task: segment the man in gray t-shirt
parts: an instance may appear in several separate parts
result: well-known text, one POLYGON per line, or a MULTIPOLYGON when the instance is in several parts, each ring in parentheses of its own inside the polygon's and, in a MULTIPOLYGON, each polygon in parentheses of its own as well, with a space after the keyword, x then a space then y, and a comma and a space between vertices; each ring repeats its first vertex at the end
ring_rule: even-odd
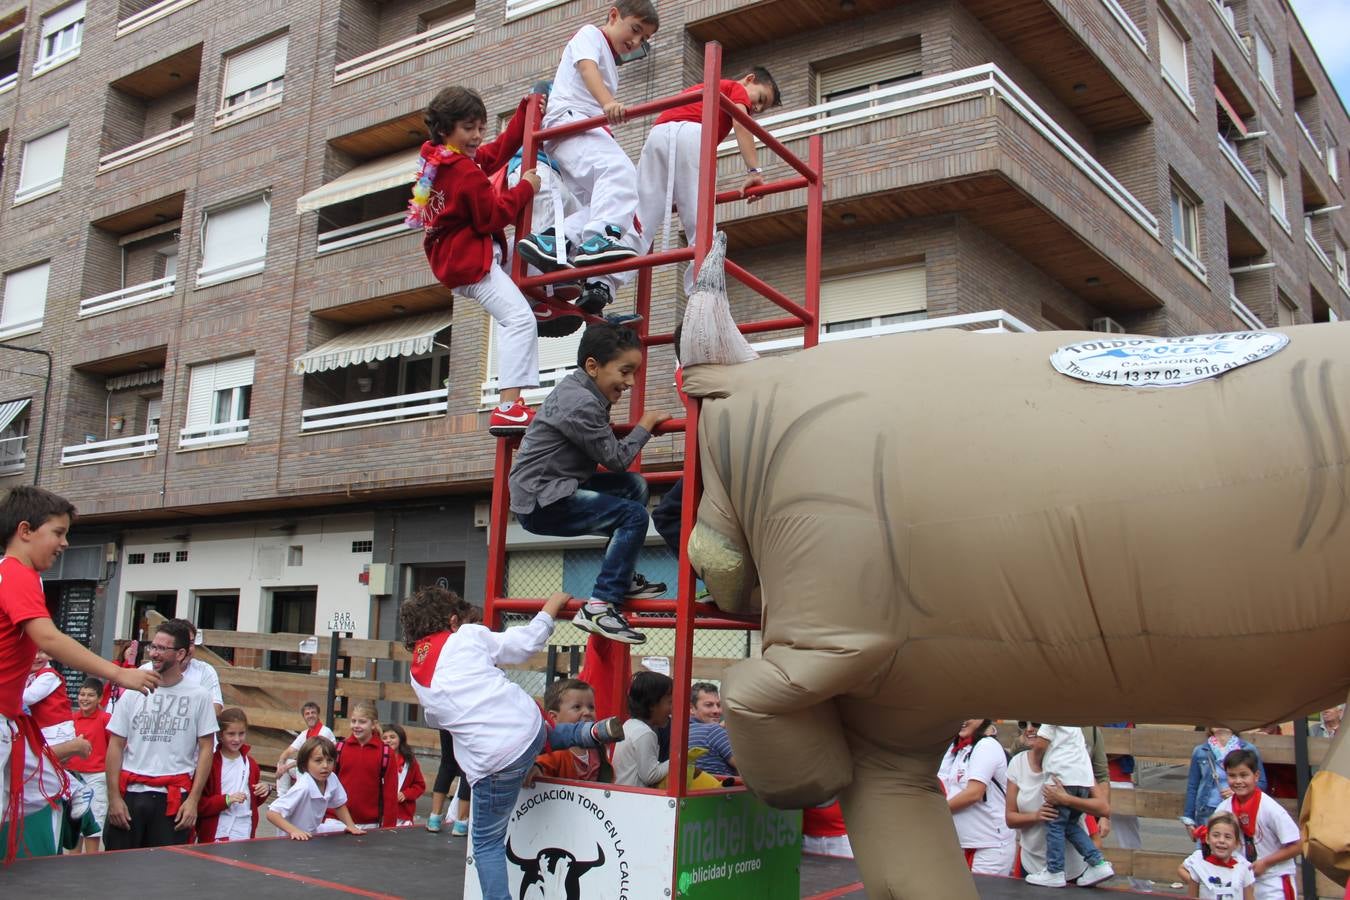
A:
POLYGON ((208 690, 183 678, 191 639, 189 629, 180 619, 161 624, 148 647, 151 663, 161 680, 160 687, 149 696, 127 692, 118 703, 108 725, 107 774, 109 806, 103 837, 106 850, 131 849, 189 843, 197 817, 197 807, 211 769, 214 736, 218 726, 208 690))

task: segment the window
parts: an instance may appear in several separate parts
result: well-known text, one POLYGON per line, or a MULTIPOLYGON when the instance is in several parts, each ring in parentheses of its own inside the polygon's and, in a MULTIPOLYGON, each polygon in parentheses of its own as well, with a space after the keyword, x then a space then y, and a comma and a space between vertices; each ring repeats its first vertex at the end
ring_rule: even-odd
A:
POLYGON ((1190 89, 1189 80, 1186 41, 1179 28, 1167 13, 1160 10, 1159 17, 1159 40, 1161 64, 1161 71, 1165 80, 1192 109, 1194 104, 1190 89))
POLYGON ((159 434, 161 410, 161 397, 154 397, 147 400, 147 414, 145 432, 147 434, 159 434))
POLYGON ((883 47, 870 50, 862 57, 852 54, 844 58, 816 64, 816 94, 818 103, 826 103, 858 98, 856 103, 846 103, 829 113, 836 116, 842 109, 876 106, 880 101, 870 94, 922 76, 922 60, 921 45, 918 39, 910 38, 883 47))
POLYGON ((373 540, 357 540, 352 542, 351 547, 351 552, 356 553, 368 553, 373 552, 373 540))
POLYGON ((1287 233, 1291 230, 1287 212, 1285 185, 1285 174, 1273 161, 1269 161, 1267 172, 1267 182, 1269 202, 1271 213, 1287 233))
POLYGON ((144 552, 137 552, 133 553, 128 553, 127 560, 128 565, 140 565, 145 564, 146 556, 144 552))
POLYGON ((1325 152, 1326 167, 1328 174, 1333 182, 1339 182, 1339 148, 1332 135, 1331 125, 1324 123, 1324 133, 1327 137, 1325 152))
MULTIPOLYGON (((581 337, 584 331, 584 327, 570 335, 539 342, 539 367, 541 382, 539 388, 526 388, 522 394, 527 403, 543 399, 561 379, 577 366, 577 354, 581 337)), ((497 367, 495 358, 496 328, 489 328, 488 358, 486 370, 487 374, 480 400, 482 406, 495 405, 498 401, 497 367)))
POLYGON ((33 75, 39 75, 78 56, 81 46, 85 13, 85 0, 79 0, 42 18, 41 37, 33 75))
POLYGON ((174 562, 187 562, 189 558, 189 550, 178 550, 174 552, 174 562))
POLYGON ((23 473, 25 469, 29 414, 29 398, 0 402, 0 476, 5 476, 23 473))
POLYGON ((926 269, 923 263, 877 269, 822 279, 820 294, 822 333, 838 333, 878 327, 927 318, 926 269))
POLYGON ((226 56, 221 106, 216 115, 216 124, 221 125, 257 113, 279 104, 282 101, 288 37, 284 34, 226 56))
POLYGON ((1174 181, 1171 187, 1171 217, 1174 254, 1189 268, 1201 278, 1204 274, 1204 267, 1201 261, 1199 220, 1199 202, 1188 189, 1174 181))
POLYGON ((197 287, 203 287, 228 281, 258 273, 265 267, 270 210, 270 195, 264 192, 260 197, 230 206, 209 211, 205 215, 202 242, 202 262, 197 274, 197 287))
POLYGON ((1294 326, 1297 322, 1298 315, 1296 306, 1283 292, 1279 292, 1276 305, 1277 326, 1282 327, 1294 326))
POLYGON ((181 433, 180 447, 185 449, 223 443, 236 443, 247 440, 254 366, 253 355, 190 367, 188 406, 185 426, 181 433))
POLYGON ((292 567, 296 567, 303 566, 303 561, 304 549, 302 545, 293 545, 288 547, 287 562, 287 566, 292 567))
POLYGON ((169 563, 171 556, 169 551, 157 551, 152 553, 152 562, 158 564, 169 563))
POLYGON ((1342 289, 1350 293, 1350 277, 1347 272, 1347 251, 1345 245, 1337 239, 1335 247, 1335 269, 1338 282, 1342 289))
POLYGON ((39 264, 10 272, 5 275, 3 304, 0 308, 0 339, 38 331, 42 327, 48 284, 50 263, 44 262, 39 264))
POLYGON ((69 127, 63 127, 25 143, 18 186, 14 199, 16 205, 61 189, 69 127))
MULTIPOLYGON (((276 633, 285 633, 305 635, 314 635, 317 601, 317 589, 299 590, 274 591, 272 597, 271 632, 276 633)), ((294 652, 269 651, 268 668, 274 671, 286 671, 306 673, 311 671, 310 656, 294 652)))
POLYGON ((1254 35, 1257 54, 1257 65, 1260 81, 1267 89, 1278 104, 1279 100, 1275 77, 1275 61, 1274 52, 1269 42, 1260 30, 1255 30, 1254 35))

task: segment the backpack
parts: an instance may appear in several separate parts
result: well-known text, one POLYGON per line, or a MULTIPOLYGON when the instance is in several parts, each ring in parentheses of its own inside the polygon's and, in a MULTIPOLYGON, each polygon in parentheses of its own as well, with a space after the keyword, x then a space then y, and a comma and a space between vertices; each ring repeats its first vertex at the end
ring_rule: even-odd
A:
MULTIPOLYGON (((385 775, 388 770, 391 757, 391 751, 388 745, 381 743, 380 771, 378 790, 377 813, 377 824, 383 822, 384 804, 384 791, 385 775)), ((340 770, 342 750, 346 740, 337 743, 335 749, 335 758, 333 772, 340 775, 340 770)))

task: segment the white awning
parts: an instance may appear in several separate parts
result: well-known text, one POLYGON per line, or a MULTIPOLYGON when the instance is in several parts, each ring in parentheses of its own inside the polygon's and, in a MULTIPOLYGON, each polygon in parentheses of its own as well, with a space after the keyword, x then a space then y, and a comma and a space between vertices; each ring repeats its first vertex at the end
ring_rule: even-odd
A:
POLYGON ((410 188, 417 175, 420 147, 410 149, 360 165, 332 181, 301 196, 297 202, 297 214, 361 197, 386 189, 405 185, 410 188))
POLYGON ((161 367, 156 369, 150 369, 109 377, 106 382, 106 390, 115 391, 147 385, 160 383, 163 379, 164 371, 161 367))
POLYGON ((0 404, 0 432, 2 432, 10 426, 30 403, 30 399, 20 399, 1 403, 0 404))
POLYGON ((453 312, 445 311, 377 323, 355 328, 297 358, 294 363, 294 371, 298 374, 311 374, 371 361, 429 353, 434 344, 434 336, 452 324, 453 312))

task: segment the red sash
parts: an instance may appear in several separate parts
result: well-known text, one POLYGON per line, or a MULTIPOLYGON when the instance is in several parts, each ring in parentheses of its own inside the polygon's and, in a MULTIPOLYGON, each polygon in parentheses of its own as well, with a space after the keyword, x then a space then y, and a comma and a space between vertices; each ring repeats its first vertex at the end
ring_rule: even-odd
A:
MULTIPOLYGON (((24 814, 24 778, 27 753, 32 752, 39 761, 36 776, 38 785, 48 803, 55 806, 69 790, 69 780, 59 762, 52 753, 35 721, 29 716, 22 715, 8 720, 14 724, 16 738, 12 743, 9 761, 7 811, 9 830, 4 862, 7 866, 15 859, 22 842, 24 814), (61 776, 61 797, 46 796, 42 774, 43 767, 48 761, 61 776)), ((0 722, 6 717, 0 716, 0 722)))
POLYGON ((123 770, 119 782, 119 792, 125 795, 129 784, 141 784, 149 786, 166 788, 166 816, 176 816, 182 804, 185 792, 190 792, 192 785, 192 776, 185 774, 158 776, 148 776, 123 770))

